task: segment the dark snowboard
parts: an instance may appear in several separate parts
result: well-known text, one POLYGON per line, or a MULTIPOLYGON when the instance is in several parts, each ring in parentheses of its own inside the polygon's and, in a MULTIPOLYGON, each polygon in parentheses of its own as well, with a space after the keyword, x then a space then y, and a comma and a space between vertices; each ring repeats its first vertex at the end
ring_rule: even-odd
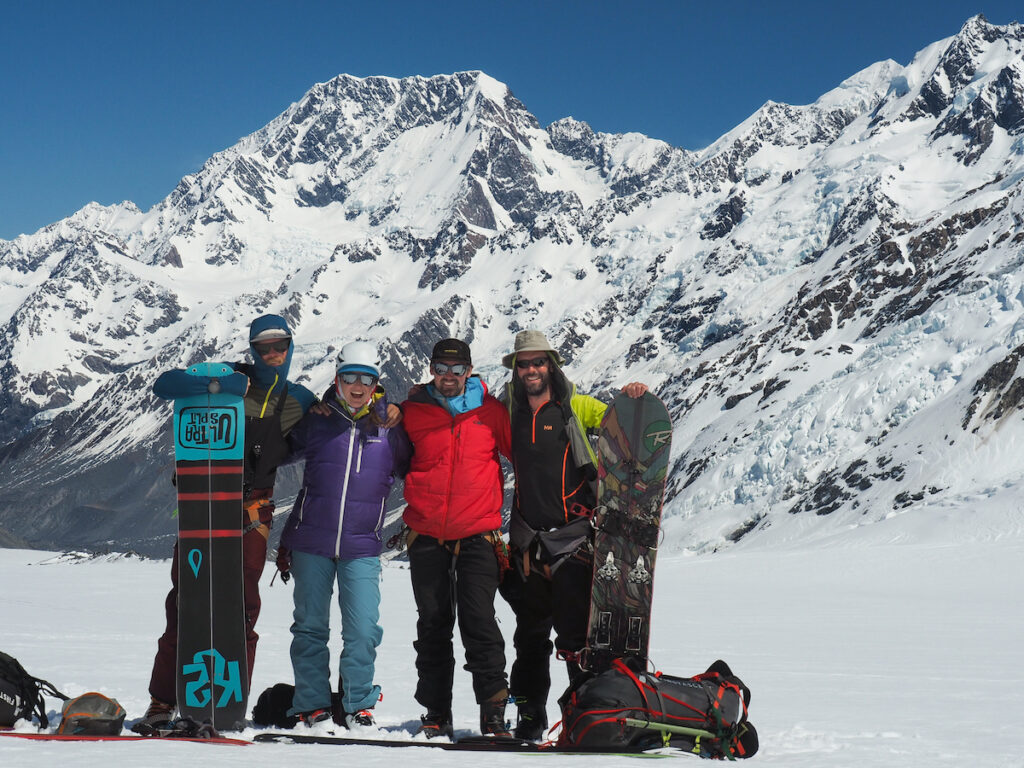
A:
POLYGON ((478 735, 458 738, 454 741, 439 738, 414 740, 411 735, 403 739, 385 739, 345 737, 296 733, 258 733, 253 740, 257 742, 296 743, 307 744, 325 744, 341 746, 373 746, 395 748, 408 748, 423 747, 454 751, 515 752, 542 754, 552 753, 646 755, 641 749, 624 748, 620 750, 610 750, 582 747, 563 747, 552 744, 540 744, 530 741, 511 738, 499 738, 478 735))
POLYGON ((614 399, 604 418, 598 443, 599 485, 595 515, 594 570, 587 647, 583 662, 586 668, 596 673, 606 670, 616 658, 635 659, 642 669, 647 664, 654 571, 672 432, 669 414, 663 403, 652 394, 646 393, 639 399, 620 394, 614 399))
MULTIPOLYGON (((197 722, 210 722, 217 730, 236 730, 244 726, 248 690, 245 635, 242 563, 242 498, 244 447, 244 404, 240 397, 221 393, 214 382, 208 395, 177 399, 174 406, 174 428, 179 530, 177 701, 180 714, 197 722)), ((234 371, 226 365, 205 363, 190 367, 187 372, 196 376, 227 377, 234 371)))

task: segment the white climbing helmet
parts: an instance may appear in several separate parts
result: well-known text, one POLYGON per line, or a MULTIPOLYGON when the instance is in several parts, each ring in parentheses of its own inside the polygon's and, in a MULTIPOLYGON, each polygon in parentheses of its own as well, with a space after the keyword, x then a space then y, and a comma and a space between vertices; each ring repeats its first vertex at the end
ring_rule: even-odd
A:
POLYGON ((360 341, 354 341, 343 346, 337 357, 337 373, 348 372, 362 372, 371 374, 380 379, 380 363, 376 347, 368 342, 360 341))

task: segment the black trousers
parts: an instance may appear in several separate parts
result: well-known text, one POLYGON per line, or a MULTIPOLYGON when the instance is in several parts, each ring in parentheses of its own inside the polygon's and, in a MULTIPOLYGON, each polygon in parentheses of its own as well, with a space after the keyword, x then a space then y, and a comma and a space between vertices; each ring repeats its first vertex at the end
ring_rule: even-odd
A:
MULTIPOLYGON (((585 648, 589 614, 592 574, 592 563, 570 556, 556 568, 549 579, 537 570, 531 570, 525 581, 516 573, 509 573, 502 591, 516 615, 514 642, 516 657, 511 670, 510 692, 513 697, 539 705, 546 703, 550 687, 550 657, 554 646, 564 651, 577 652, 585 648), (550 640, 552 628, 555 632, 555 645, 550 640)), ((570 683, 579 670, 575 662, 568 662, 570 683)))
POLYGON ((432 537, 418 534, 408 548, 412 585, 418 612, 417 639, 414 644, 418 677, 415 699, 429 709, 444 711, 451 709, 454 668, 453 630, 457 618, 466 657, 465 669, 471 673, 477 703, 482 703, 508 689, 505 668, 504 641, 495 616, 494 599, 499 579, 499 564, 492 544, 481 535, 442 544, 432 537))

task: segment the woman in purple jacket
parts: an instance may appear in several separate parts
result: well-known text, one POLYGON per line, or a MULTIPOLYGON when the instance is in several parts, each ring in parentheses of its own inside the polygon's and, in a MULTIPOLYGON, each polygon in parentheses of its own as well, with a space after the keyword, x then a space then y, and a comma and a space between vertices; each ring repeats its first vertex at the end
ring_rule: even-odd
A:
POLYGON ((288 436, 296 459, 305 458, 304 482, 283 533, 280 546, 291 551, 291 572, 295 579, 291 655, 296 688, 290 713, 309 725, 331 718, 332 706, 328 647, 330 602, 336 580, 342 620, 343 647, 338 668, 344 684, 342 703, 348 727, 374 725, 372 709, 380 697, 380 688, 373 683, 376 651, 382 636, 379 618, 382 530, 386 499, 395 476, 405 476, 412 448, 402 426, 383 427, 387 405, 383 389, 378 386, 380 371, 376 348, 367 342, 352 342, 341 348, 334 387, 323 396, 329 414, 309 413, 288 436))

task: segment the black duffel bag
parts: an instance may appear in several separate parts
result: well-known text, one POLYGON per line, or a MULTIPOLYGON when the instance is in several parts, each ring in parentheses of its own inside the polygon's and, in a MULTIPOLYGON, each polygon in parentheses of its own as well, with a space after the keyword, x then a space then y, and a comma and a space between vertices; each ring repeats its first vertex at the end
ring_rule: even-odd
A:
POLYGON ((758 749, 757 732, 747 720, 750 691, 723 661, 717 661, 704 673, 691 678, 682 678, 634 669, 618 658, 611 668, 601 674, 585 677, 560 698, 563 719, 558 744, 562 746, 639 751, 663 747, 675 747, 705 758, 722 759, 750 758, 758 749))
MULTIPOLYGON (((300 721, 300 717, 296 715, 289 715, 288 711, 292 708, 295 689, 294 685, 285 683, 278 683, 264 690, 260 695, 252 712, 252 717, 254 724, 262 726, 274 726, 282 728, 294 728, 300 721)), ((339 690, 332 693, 332 717, 334 722, 339 725, 344 725, 346 714, 342 706, 343 690, 343 682, 339 675, 338 685, 339 690)))
POLYGON ((48 682, 30 675, 15 658, 0 651, 0 727, 11 727, 19 719, 31 720, 34 714, 38 720, 40 729, 46 729, 49 724, 44 697, 44 693, 65 700, 69 698, 57 690, 48 682))

